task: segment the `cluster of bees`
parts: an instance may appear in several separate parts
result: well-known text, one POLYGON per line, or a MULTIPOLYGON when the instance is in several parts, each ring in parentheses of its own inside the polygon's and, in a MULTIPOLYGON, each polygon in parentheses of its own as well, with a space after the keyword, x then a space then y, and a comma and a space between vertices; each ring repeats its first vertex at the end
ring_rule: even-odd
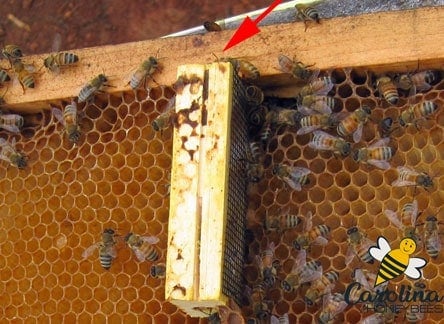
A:
MULTIPOLYGON (((159 258, 159 253, 154 246, 159 240, 159 238, 155 236, 141 236, 130 232, 123 237, 117 235, 115 231, 110 228, 105 228, 102 234, 102 240, 88 247, 82 254, 83 258, 85 259, 92 255, 98 248, 99 252, 99 261, 104 270, 108 270, 111 268, 113 260, 117 257, 117 251, 116 247, 119 240, 123 240, 133 252, 140 263, 145 261, 152 262, 156 262, 159 258)), ((154 278, 163 278, 165 275, 165 264, 155 264, 151 266, 150 273, 154 278)))

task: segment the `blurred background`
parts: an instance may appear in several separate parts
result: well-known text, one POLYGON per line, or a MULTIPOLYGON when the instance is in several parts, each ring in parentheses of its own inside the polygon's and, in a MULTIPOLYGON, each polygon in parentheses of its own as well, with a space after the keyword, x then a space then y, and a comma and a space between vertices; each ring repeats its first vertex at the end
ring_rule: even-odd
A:
POLYGON ((138 41, 155 38, 185 29, 200 25, 207 20, 215 20, 243 13, 268 6, 273 1, 267 0, 227 0, 223 1, 197 0, 96 0, 92 1, 76 0, 55 1, 51 0, 3 0, 0 4, 0 45, 7 44, 15 44, 20 46, 26 55, 51 52, 54 37, 58 32, 62 37, 61 50, 89 47, 138 41))

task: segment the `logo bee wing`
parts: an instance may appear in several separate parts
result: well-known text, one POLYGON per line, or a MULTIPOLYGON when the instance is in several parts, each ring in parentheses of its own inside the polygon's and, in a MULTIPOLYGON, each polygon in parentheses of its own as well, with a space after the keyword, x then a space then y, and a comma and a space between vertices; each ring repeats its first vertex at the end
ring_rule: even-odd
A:
POLYGON ((409 277, 413 279, 417 279, 421 278, 422 273, 419 269, 423 268, 426 264, 427 263, 425 259, 413 257, 411 258, 410 258, 408 263, 407 268, 404 273, 409 277))
POLYGON ((389 244, 385 238, 381 236, 380 236, 377 241, 377 246, 374 246, 369 249, 369 252, 372 257, 379 261, 383 261, 382 260, 385 256, 391 249, 389 244))
POLYGON ((390 222, 398 228, 402 228, 403 226, 403 225, 396 212, 395 212, 391 210, 387 209, 383 211, 386 216, 390 221, 390 222))
POLYGON ((102 242, 98 242, 94 244, 85 249, 83 253, 82 254, 83 259, 85 259, 87 258, 94 253, 94 251, 100 247, 101 243, 102 242))
POLYGON ((141 236, 140 238, 145 242, 150 244, 154 244, 158 242, 159 240, 159 238, 155 236, 141 236))
POLYGON ((64 126, 65 126, 65 124, 63 116, 63 112, 59 109, 55 107, 51 107, 51 111, 54 117, 64 126))

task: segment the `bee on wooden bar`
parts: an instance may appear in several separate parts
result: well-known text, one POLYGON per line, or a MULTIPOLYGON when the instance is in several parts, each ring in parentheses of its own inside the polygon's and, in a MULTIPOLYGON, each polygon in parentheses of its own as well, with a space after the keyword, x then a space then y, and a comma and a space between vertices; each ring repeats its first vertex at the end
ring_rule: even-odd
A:
POLYGON ((11 63, 11 66, 16 60, 20 60, 23 56, 23 55, 22 51, 19 46, 10 44, 4 46, 1 51, 2 56, 6 59, 11 63))
POLYGON ((56 73, 60 73, 60 68, 64 67, 68 65, 72 65, 78 62, 80 58, 76 54, 68 52, 59 52, 61 44, 61 38, 60 34, 56 34, 53 42, 52 49, 54 53, 50 55, 44 59, 44 65, 49 71, 56 73))
POLYGON ((298 250, 304 249, 305 250, 309 249, 312 244, 323 245, 328 243, 327 237, 329 236, 330 231, 330 227, 324 224, 318 225, 313 228, 312 219, 312 212, 308 212, 305 221, 304 226, 303 233, 297 235, 296 239, 293 242, 293 246, 298 250))
POLYGON ((424 232, 423 236, 426 250, 427 253, 431 258, 436 259, 440 253, 442 245, 439 235, 440 235, 438 225, 441 224, 436 217, 437 216, 432 215, 427 217, 424 226, 424 232))
POLYGON ((307 283, 314 281, 318 279, 322 276, 322 267, 320 262, 312 260, 313 261, 306 262, 306 250, 300 250, 295 258, 293 266, 291 272, 282 280, 281 285, 282 289, 286 292, 290 292, 299 288, 302 284, 307 283))
POLYGON ((152 121, 151 125, 155 131, 162 131, 166 129, 172 125, 172 120, 174 119, 175 113, 175 103, 176 97, 174 96, 169 100, 167 104, 163 110, 163 112, 152 121))
POLYGON ((340 293, 329 293, 323 296, 323 304, 322 309, 319 315, 318 324, 329 324, 334 322, 336 316, 344 310, 348 305, 344 299, 344 295, 340 293))
POLYGON ((345 137, 349 135, 353 134, 353 139, 355 143, 358 143, 362 137, 363 127, 370 117, 371 113, 371 109, 367 106, 363 106, 357 109, 340 122, 337 128, 338 135, 345 137))
POLYGON ((314 8, 305 4, 296 4, 295 7, 297 11, 297 18, 304 21, 305 29, 306 31, 307 27, 307 21, 313 21, 317 23, 318 25, 320 22, 320 20, 318 11, 314 8))
POLYGON ((308 84, 301 88, 301 90, 299 94, 300 102, 302 102, 302 101, 305 96, 314 95, 323 95, 323 96, 327 95, 334 86, 335 82, 333 78, 328 76, 324 76, 310 81, 308 84))
POLYGON ((405 237, 413 239, 419 248, 421 242, 421 238, 418 232, 417 227, 418 229, 417 219, 420 214, 418 211, 418 205, 417 200, 413 200, 413 202, 404 204, 400 217, 398 215, 396 212, 388 209, 384 210, 384 214, 385 214, 392 224, 403 231, 403 237, 405 237))
POLYGON ((236 73, 241 79, 248 80, 255 80, 259 78, 260 77, 260 73, 259 71, 253 64, 246 60, 238 58, 221 58, 220 61, 223 62, 230 62, 232 65, 236 73))
POLYGON ((317 150, 321 150, 332 151, 334 154, 337 153, 343 156, 348 156, 351 152, 351 144, 347 142, 342 138, 333 136, 322 131, 317 130, 313 132, 314 136, 308 145, 312 148, 317 150))
POLYGON ((300 121, 301 128, 297 132, 298 135, 306 134, 312 132, 316 130, 321 129, 336 128, 339 123, 340 114, 313 114, 311 115, 302 117, 300 121))
POLYGON ((91 101, 96 93, 101 91, 101 89, 105 86, 110 86, 107 84, 108 80, 107 78, 104 74, 100 74, 94 78, 87 83, 80 91, 80 92, 78 96, 78 103, 87 102, 91 101))
POLYGON ((0 146, 1 150, 0 155, 0 159, 6 161, 12 165, 18 167, 16 168, 22 169, 26 167, 27 165, 27 161, 25 155, 19 152, 15 149, 16 142, 15 138, 12 138, 11 143, 2 138, 0 138, 0 146))
POLYGON ((394 153, 394 149, 388 146, 389 138, 383 138, 374 143, 367 148, 361 148, 354 151, 352 155, 353 159, 357 162, 361 162, 370 164, 375 166, 381 169, 389 169, 390 165, 388 161, 393 157, 394 153))
POLYGON ((22 128, 23 128, 24 122, 24 118, 21 116, 17 114, 4 114, 0 113, 0 128, 2 128, 10 132, 17 133, 19 133, 22 128))
POLYGON ((13 61, 12 65, 14 72, 16 75, 22 87, 23 91, 23 93, 25 92, 25 88, 34 88, 35 86, 35 82, 34 78, 33 73, 35 73, 35 68, 33 65, 29 64, 23 64, 21 60, 17 59, 17 60, 13 61))
POLYGON ((156 249, 153 245, 159 241, 158 237, 152 236, 140 236, 132 233, 128 233, 124 239, 127 244, 133 251, 140 262, 147 261, 155 261, 159 259, 159 255, 156 249))
POLYGON ((147 60, 143 61, 140 66, 133 74, 130 79, 129 83, 132 89, 136 89, 143 83, 145 89, 146 85, 146 79, 149 78, 153 79, 153 74, 159 70, 159 65, 158 61, 155 57, 151 56, 147 59, 147 60))
POLYGON ((63 112, 59 109, 53 106, 51 110, 55 118, 64 126, 66 135, 71 142, 77 143, 80 137, 81 133, 80 127, 78 121, 78 117, 77 102, 73 101, 65 107, 63 112))
POLYGON ((415 188, 418 186, 422 187, 427 190, 433 187, 433 181, 431 177, 427 173, 423 172, 419 172, 412 169, 408 167, 402 166, 397 166, 398 174, 398 179, 392 182, 391 186, 415 186, 415 188))
POLYGON ((311 172, 309 169, 302 167, 298 167, 280 164, 274 166, 272 173, 289 185, 293 189, 297 191, 301 191, 303 186, 309 183, 309 179, 308 177, 311 172))
POLYGON ((427 70, 422 72, 402 74, 395 77, 395 82, 398 88, 405 91, 409 91, 409 95, 414 95, 418 92, 421 92, 430 90, 433 84, 440 78, 439 71, 427 70))
POLYGON ((102 234, 102 241, 94 244, 89 247, 82 253, 82 257, 85 259, 91 255, 97 249, 99 249, 99 258, 101 265, 105 270, 109 270, 112 264, 113 259, 115 259, 117 255, 116 248, 115 249, 116 242, 114 238, 115 236, 115 231, 112 229, 105 229, 102 234))
POLYGON ((345 257, 345 264, 348 266, 356 255, 360 261, 364 262, 371 264, 374 263, 373 257, 369 254, 368 249, 374 244, 355 226, 347 230, 347 234, 348 236, 347 240, 348 244, 348 248, 345 257))
POLYGON ((298 109, 301 113, 305 115, 309 115, 314 113, 325 114, 331 114, 336 102, 335 98, 329 96, 321 95, 306 95, 300 100, 300 104, 298 105, 298 109))
POLYGON ((402 111, 399 117, 399 124, 404 127, 413 124, 419 131, 419 127, 418 125, 419 121, 426 119, 437 111, 439 107, 435 102, 429 101, 424 101, 414 105, 402 111))
POLYGON ((320 278, 311 283, 311 285, 306 292, 304 299, 307 305, 312 306, 317 303, 322 296, 330 292, 339 278, 339 274, 335 271, 329 271, 325 273, 320 278))
POLYGON ((312 80, 316 78, 319 74, 320 70, 314 70, 307 69, 313 65, 305 65, 299 61, 292 60, 288 57, 282 54, 281 53, 278 57, 279 66, 281 71, 285 73, 290 73, 294 77, 306 81, 312 80))
POLYGON ((399 99, 399 95, 397 89, 397 88, 391 78, 387 76, 381 76, 383 77, 379 77, 376 81, 376 87, 378 90, 380 96, 384 97, 385 100, 389 103, 393 105, 397 104, 399 99))

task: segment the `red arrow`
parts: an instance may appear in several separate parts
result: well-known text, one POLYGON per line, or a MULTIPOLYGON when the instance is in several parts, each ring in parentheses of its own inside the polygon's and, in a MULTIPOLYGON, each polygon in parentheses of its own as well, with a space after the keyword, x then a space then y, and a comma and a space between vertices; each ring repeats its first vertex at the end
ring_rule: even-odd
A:
POLYGON ((225 51, 230 48, 251 37, 260 32, 259 27, 258 29, 257 24, 267 16, 276 6, 280 4, 282 0, 275 0, 264 12, 253 21, 247 16, 225 47, 223 51, 225 51))

